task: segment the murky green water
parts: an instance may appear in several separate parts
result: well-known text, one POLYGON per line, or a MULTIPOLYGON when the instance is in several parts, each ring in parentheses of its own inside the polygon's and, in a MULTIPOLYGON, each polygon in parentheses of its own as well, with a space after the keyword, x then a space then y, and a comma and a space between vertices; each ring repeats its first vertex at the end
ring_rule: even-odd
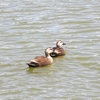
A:
POLYGON ((36 0, 2 0, 0 3, 0 100, 100 100, 100 1, 98 0, 36 0), (55 46, 56 41, 60 39, 68 44, 64 48, 67 54, 63 57, 54 59, 54 63, 52 65, 42 68, 38 68, 34 69, 27 66, 26 63, 31 59, 38 55, 44 55, 44 49, 51 46, 55 46))

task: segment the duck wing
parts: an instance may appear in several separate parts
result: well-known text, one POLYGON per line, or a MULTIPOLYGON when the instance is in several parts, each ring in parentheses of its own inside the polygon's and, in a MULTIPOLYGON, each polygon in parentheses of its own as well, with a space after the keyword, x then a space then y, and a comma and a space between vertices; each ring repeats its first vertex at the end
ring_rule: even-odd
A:
POLYGON ((52 63, 50 61, 47 57, 43 56, 38 56, 32 60, 31 59, 31 63, 34 62, 38 64, 38 65, 42 67, 43 66, 45 66, 52 63))
POLYGON ((60 56, 65 55, 65 52, 63 48, 59 47, 55 47, 53 48, 54 52, 54 54, 55 52, 57 56, 60 56))

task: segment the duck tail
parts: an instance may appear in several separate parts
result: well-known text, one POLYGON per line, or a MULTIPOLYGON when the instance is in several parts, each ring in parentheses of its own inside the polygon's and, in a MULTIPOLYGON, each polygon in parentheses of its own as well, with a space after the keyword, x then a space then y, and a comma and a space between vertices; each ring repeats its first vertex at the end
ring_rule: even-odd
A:
POLYGON ((39 64, 34 62, 31 62, 26 64, 30 67, 39 67, 39 64))
POLYGON ((49 55, 52 57, 57 57, 57 53, 53 52, 49 55))

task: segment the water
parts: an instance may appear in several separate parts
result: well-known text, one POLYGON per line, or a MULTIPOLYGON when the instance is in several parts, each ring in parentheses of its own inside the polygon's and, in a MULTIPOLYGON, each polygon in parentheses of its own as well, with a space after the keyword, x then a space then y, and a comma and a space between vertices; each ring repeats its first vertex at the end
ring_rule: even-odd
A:
POLYGON ((0 100, 59 100, 100 100, 100 41, 100 5, 99 0, 82 0, 80 1, 74 0, 21 0, 23 1, 17 0, 6 0, 0 2, 0 100), (53 64, 42 68, 29 68, 26 64, 28 61, 38 55, 44 55, 44 48, 51 47, 55 46, 56 41, 60 39, 68 44, 62 47, 67 51, 65 57, 55 58, 53 64))

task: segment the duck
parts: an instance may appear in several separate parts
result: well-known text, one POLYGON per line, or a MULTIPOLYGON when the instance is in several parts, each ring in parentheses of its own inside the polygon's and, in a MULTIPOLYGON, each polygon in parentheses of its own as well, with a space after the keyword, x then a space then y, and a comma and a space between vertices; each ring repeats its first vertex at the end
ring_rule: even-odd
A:
POLYGON ((54 52, 50 53, 51 57, 53 57, 64 56, 65 54, 65 53, 64 49, 60 46, 65 45, 67 44, 62 41, 60 40, 59 39, 56 43, 56 47, 53 47, 53 51, 54 52))
POLYGON ((30 62, 26 64, 30 67, 41 67, 49 65, 53 63, 53 59, 50 55, 50 53, 54 52, 53 51, 53 48, 49 47, 45 49, 45 56, 38 56, 31 60, 30 61, 30 62))

